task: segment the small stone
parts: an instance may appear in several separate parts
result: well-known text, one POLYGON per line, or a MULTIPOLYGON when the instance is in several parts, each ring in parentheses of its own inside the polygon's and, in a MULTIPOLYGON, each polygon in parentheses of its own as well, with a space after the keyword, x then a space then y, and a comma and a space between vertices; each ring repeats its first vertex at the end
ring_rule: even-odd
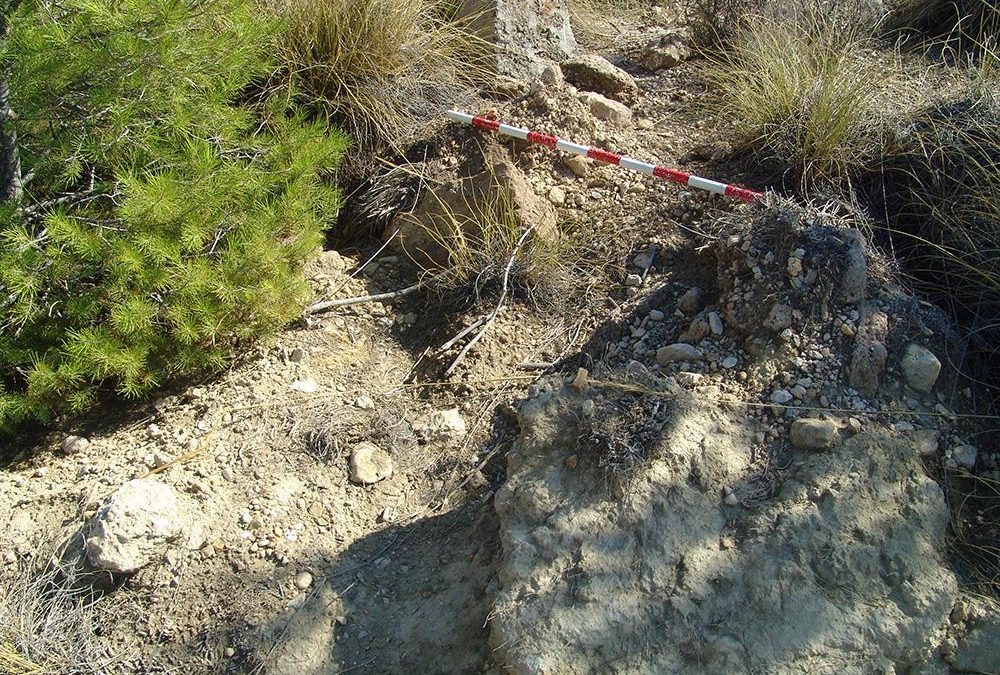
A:
POLYGON ((578 456, 574 454, 567 457, 564 461, 565 467, 569 470, 575 470, 578 465, 578 456))
POLYGON ((295 576, 294 583, 295 587, 300 590, 303 591, 309 588, 313 582, 313 575, 307 571, 303 571, 295 576))
POLYGON ((840 330, 843 335, 847 337, 853 337, 856 333, 856 329, 850 323, 844 323, 840 325, 840 330))
POLYGON ((914 440, 914 446, 918 453, 923 456, 929 456, 935 454, 939 448, 940 432, 933 430, 917 430, 907 435, 914 440))
POLYGON ((900 363, 901 369, 909 385, 918 392, 929 393, 937 380, 941 369, 941 363, 935 355, 923 346, 912 342, 908 347, 900 363))
POLYGON ((576 176, 580 178, 585 178, 588 176, 590 169, 590 160, 582 156, 576 155, 565 156, 563 160, 564 165, 576 176))
POLYGON ((347 617, 342 615, 338 615, 335 619, 335 621, 338 625, 343 626, 347 625, 348 621, 347 617))
POLYGON ((721 335, 725 329, 721 318, 718 312, 713 311, 708 314, 708 318, 711 331, 714 335, 721 335))
POLYGON ((586 368, 580 367, 570 384, 572 388, 579 392, 581 392, 588 387, 589 373, 586 368))
POLYGON ((678 361, 698 361, 703 359, 703 354, 701 350, 689 344, 683 343, 677 343, 660 347, 656 353, 656 360, 662 367, 678 361))
POLYGON ((770 400, 776 404, 783 405, 791 402, 794 398, 793 394, 789 391, 785 389, 779 389, 771 393, 770 400))
POLYGON ((662 311, 654 309, 649 312, 648 316, 650 321, 655 322, 661 321, 666 317, 662 311))
POLYGON ((729 492, 724 499, 724 503, 729 506, 736 506, 739 504, 739 500, 737 496, 734 492, 729 492))
POLYGON ((625 286, 637 288, 642 286, 643 280, 641 276, 635 273, 631 273, 626 276, 625 282, 625 286))
POLYGON ((227 465, 222 468, 221 472, 222 476, 226 481, 231 482, 235 482, 235 474, 233 470, 230 466, 227 465))
POLYGON ((302 348, 296 347, 290 353, 288 358, 290 362, 297 363, 301 362, 305 356, 305 352, 302 348))
POLYGON ((677 308, 687 315, 691 315, 698 311, 701 305, 702 299, 702 293, 699 287, 692 287, 685 292, 677 301, 677 308))
POLYGON ((421 416, 412 422, 412 429, 419 438, 426 442, 455 442, 463 439, 467 429, 466 424, 457 408, 438 411, 432 411, 421 416))
POLYGON ((173 459, 170 455, 162 451, 154 451, 152 455, 152 466, 155 468, 161 468, 171 463, 173 459))
POLYGON ((798 277, 801 274, 803 267, 801 259, 796 257, 789 257, 787 264, 787 272, 789 277, 794 278, 798 277))
POLYGON ((9 565, 15 563, 17 559, 16 552, 9 550, 4 553, 4 558, 3 556, 4 563, 9 565))
POLYGON ((775 333, 779 333, 791 326, 792 322, 792 307, 788 305, 780 303, 775 303, 771 308, 767 317, 764 322, 764 326, 775 333))
POLYGON ((42 478, 46 476, 49 471, 48 467, 39 467, 33 472, 33 476, 38 478, 42 478))
POLYGON ((977 461, 978 451, 976 447, 971 445, 961 445, 952 449, 951 456, 958 466, 960 466, 970 471, 974 470, 977 461))
POLYGON ((738 358, 732 355, 725 358, 722 363, 723 368, 727 369, 731 369, 737 366, 738 362, 738 358))
POLYGON ((291 390, 297 391, 308 394, 311 393, 315 393, 319 388, 316 382, 310 378, 297 380, 291 384, 291 390))
POLYGON ((230 646, 231 647, 226 647, 224 651, 224 656, 227 658, 231 658, 235 656, 236 652, 234 648, 230 646))
POLYGON ((592 399, 585 399, 581 404, 581 411, 583 415, 588 417, 593 415, 595 410, 596 404, 592 399))
POLYGON ((374 484, 391 476, 393 472, 393 464, 389 455, 373 443, 365 441, 358 444, 352 450, 349 462, 349 477, 352 483, 366 485, 374 484))
POLYGON ((367 395, 361 395, 355 399, 354 406, 362 410, 375 410, 375 403, 372 397, 367 395))
POLYGON ((798 419, 793 422, 791 428, 791 442, 794 446, 807 449, 819 450, 831 448, 836 440, 838 431, 836 423, 830 420, 822 419, 798 419))
POLYGON ((551 203, 556 206, 563 206, 566 202, 566 191, 560 187, 553 187, 548 194, 548 198, 551 203))
POLYGON ((390 523, 396 520, 397 514, 396 510, 391 506, 387 506, 382 509, 378 518, 379 522, 390 523))
POLYGON ((70 455, 78 453, 86 449, 90 444, 89 440, 84 437, 74 435, 70 435, 63 440, 61 447, 64 454, 70 455))
POLYGON ((626 126, 632 121, 632 112, 629 107, 622 103, 605 97, 595 92, 586 92, 581 95, 581 99, 595 118, 609 122, 616 126, 626 126))

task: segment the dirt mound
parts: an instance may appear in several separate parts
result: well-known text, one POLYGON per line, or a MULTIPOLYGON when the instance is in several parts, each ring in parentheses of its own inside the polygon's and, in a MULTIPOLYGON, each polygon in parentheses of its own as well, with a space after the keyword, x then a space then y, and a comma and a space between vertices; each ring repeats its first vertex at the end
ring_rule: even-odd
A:
POLYGON ((672 409, 650 463, 622 494, 614 496, 606 490, 606 477, 579 441, 580 420, 603 399, 632 395, 596 386, 581 394, 557 386, 525 402, 521 410, 522 434, 506 483, 497 496, 502 542, 501 590, 494 611, 492 642, 514 673, 655 672, 699 673, 728 667, 760 672, 868 672, 869 666, 911 666, 922 662, 939 642, 958 589, 942 559, 943 539, 949 517, 941 489, 923 473, 915 443, 887 430, 858 433, 831 453, 793 455, 785 480, 773 497, 750 509, 728 504, 729 489, 752 474, 752 423, 744 416, 680 390, 657 392, 672 409))

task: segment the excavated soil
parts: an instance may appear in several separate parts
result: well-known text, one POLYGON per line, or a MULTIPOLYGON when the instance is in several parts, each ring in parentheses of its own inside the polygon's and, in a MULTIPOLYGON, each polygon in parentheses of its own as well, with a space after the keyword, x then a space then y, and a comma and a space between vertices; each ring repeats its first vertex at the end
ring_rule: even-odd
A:
MULTIPOLYGON (((0 587, 10 598, 60 541, 79 554, 79 537, 106 498, 132 478, 154 478, 175 491, 185 530, 156 561, 128 578, 105 579, 93 616, 120 672, 249 673, 700 673, 733 670, 756 673, 891 673, 999 672, 996 607, 968 584, 982 575, 954 555, 957 506, 984 481, 1000 481, 1000 464, 975 407, 975 386, 951 365, 960 348, 942 315, 899 288, 865 237, 866 219, 840 207, 807 210, 771 195, 763 206, 740 206, 608 166, 566 162, 547 149, 442 125, 410 153, 411 168, 428 177, 456 182, 475 156, 500 156, 555 216, 576 257, 545 290, 515 294, 447 380, 443 376, 465 342, 451 340, 493 311, 497 286, 440 288, 313 313, 211 380, 190 384, 147 404, 118 409, 12 444, 0 480, 0 587), (927 348, 945 365, 931 393, 914 391, 899 364, 912 343, 927 348), (378 445, 392 461, 392 475, 368 486, 351 481, 351 454, 364 442, 378 445), (814 419, 825 436, 812 449, 791 441, 800 419, 814 419), (442 429, 426 416, 443 412, 461 418, 465 430, 442 429), (63 449, 70 434, 88 438, 86 448, 63 449)), ((513 82, 491 111, 505 121, 727 181, 748 180, 726 164, 700 99, 703 91, 690 61, 652 74, 636 66, 637 50, 675 21, 662 10, 607 49, 639 82, 629 121, 602 120, 551 68, 536 82, 513 82)), ((318 299, 342 299, 403 289, 423 277, 403 253, 378 241, 428 188, 405 180, 389 208, 351 204, 352 231, 372 234, 352 248, 324 252, 308 269, 318 299)))

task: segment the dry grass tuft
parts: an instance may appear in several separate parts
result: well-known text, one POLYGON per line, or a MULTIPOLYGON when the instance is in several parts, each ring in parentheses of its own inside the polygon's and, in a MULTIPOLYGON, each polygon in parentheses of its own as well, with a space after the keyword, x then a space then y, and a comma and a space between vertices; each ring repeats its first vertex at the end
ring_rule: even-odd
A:
POLYGON ((41 675, 71 673, 105 673, 115 671, 128 655, 115 653, 101 637, 110 609, 89 584, 82 582, 71 565, 61 563, 59 557, 37 554, 34 563, 22 563, 11 577, 6 578, 0 597, 0 673, 12 675, 41 675))
POLYGON ((361 151, 388 147, 399 149, 430 121, 439 118, 443 111, 470 101, 477 87, 489 78, 483 59, 486 51, 465 23, 456 20, 451 2, 440 0, 262 0, 266 7, 286 24, 275 46, 282 81, 292 97, 305 103, 310 109, 327 115, 352 136, 361 151))
POLYGON ((973 97, 926 109, 899 134, 893 156, 876 176, 872 192, 894 235, 899 259, 903 260, 913 286, 928 297, 948 308, 963 326, 978 351, 988 380, 989 371, 1000 366, 1000 190, 1000 99, 995 94, 977 99, 973 97))
MULTIPOLYGON (((557 232, 525 232, 525 226, 518 214, 513 196, 508 188, 495 181, 491 189, 480 191, 460 209, 451 208, 439 198, 440 214, 422 226, 428 238, 447 253, 449 273, 437 286, 446 291, 461 290, 463 294, 476 299, 493 294, 504 287, 515 295, 538 301, 553 297, 566 280, 565 265, 569 254, 557 232)), ((430 198, 438 198, 431 191, 430 198)))
POLYGON ((874 58, 869 36, 860 28, 831 30, 831 24, 810 15, 802 15, 797 22, 766 15, 751 21, 737 37, 728 52, 709 58, 706 77, 722 96, 723 116, 735 122, 738 143, 760 160, 772 160, 789 167, 803 193, 816 184, 843 183, 853 172, 881 154, 889 96, 900 89, 904 76, 896 63, 874 58))

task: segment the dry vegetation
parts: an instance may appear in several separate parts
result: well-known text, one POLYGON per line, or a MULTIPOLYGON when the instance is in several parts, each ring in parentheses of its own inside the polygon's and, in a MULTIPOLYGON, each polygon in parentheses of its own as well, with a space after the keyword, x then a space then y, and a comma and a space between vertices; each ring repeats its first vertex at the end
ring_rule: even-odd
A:
POLYGON ((437 0, 262 0, 285 24, 275 46, 282 82, 290 96, 339 125, 355 139, 356 151, 403 147, 428 121, 473 96, 473 91, 488 77, 481 62, 484 49, 465 23, 454 18, 453 3, 437 0))

